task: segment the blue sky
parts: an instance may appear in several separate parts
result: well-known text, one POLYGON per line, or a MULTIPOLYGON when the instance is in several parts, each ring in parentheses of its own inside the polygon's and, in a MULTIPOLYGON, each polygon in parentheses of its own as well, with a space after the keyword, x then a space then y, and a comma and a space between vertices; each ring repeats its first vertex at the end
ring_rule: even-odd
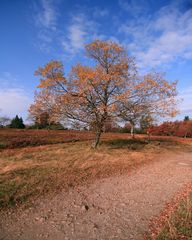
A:
POLYGON ((192 117, 192 0, 175 0, 171 1, 157 0, 86 0, 0 0, 0 103, 1 115, 12 117, 17 114, 27 118, 27 109, 32 102, 35 89, 39 81, 34 75, 34 71, 40 66, 52 59, 62 60, 64 64, 66 75, 69 71, 71 66, 80 61, 86 64, 88 60, 83 55, 83 45, 95 39, 101 39, 106 40, 110 39, 124 45, 130 55, 134 56, 141 72, 145 72, 154 69, 158 71, 166 72, 166 78, 170 80, 179 80, 178 88, 179 96, 184 99, 180 106, 180 114, 177 118, 183 118, 184 114, 192 117))

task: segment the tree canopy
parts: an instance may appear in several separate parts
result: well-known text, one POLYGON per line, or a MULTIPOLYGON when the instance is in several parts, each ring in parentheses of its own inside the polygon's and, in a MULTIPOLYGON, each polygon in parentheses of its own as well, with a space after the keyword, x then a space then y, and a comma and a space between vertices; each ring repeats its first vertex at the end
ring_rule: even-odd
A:
POLYGON ((135 62, 133 58, 129 57, 125 49, 120 45, 111 41, 105 41, 97 40, 85 46, 85 55, 91 59, 91 64, 86 66, 79 63, 72 67, 71 71, 66 78, 62 62, 58 61, 52 61, 37 70, 34 74, 40 77, 40 83, 39 85, 40 91, 36 93, 35 103, 31 107, 29 111, 33 114, 45 111, 50 113, 50 116, 75 122, 84 126, 92 126, 95 132, 95 141, 93 145, 95 148, 98 145, 103 128, 107 119, 119 118, 130 122, 133 126, 145 116, 149 115, 172 116, 177 113, 175 96, 177 95, 176 88, 176 82, 171 83, 163 78, 163 74, 151 72, 141 77, 138 73, 135 62))

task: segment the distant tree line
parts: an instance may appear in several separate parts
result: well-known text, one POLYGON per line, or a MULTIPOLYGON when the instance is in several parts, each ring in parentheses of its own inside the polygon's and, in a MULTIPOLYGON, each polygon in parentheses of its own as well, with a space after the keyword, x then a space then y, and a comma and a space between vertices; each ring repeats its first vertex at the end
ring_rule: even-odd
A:
MULTIPOLYGON (((68 126, 68 128, 65 127, 59 122, 53 120, 53 118, 51 122, 50 119, 49 113, 45 112, 43 112, 38 115, 33 116, 33 118, 29 118, 28 120, 32 120, 32 124, 25 125, 23 119, 17 115, 12 119, 8 117, 4 116, 0 117, 0 128, 8 128, 25 129, 23 128, 32 129, 42 129, 61 130, 65 130, 69 129, 76 130, 94 131, 94 126, 90 125, 89 127, 83 127, 82 129, 82 125, 77 122, 75 122, 70 126, 68 126)), ((131 133, 131 129, 132 127, 130 123, 128 122, 123 125, 125 126, 120 125, 118 121, 108 117, 103 126, 102 131, 103 132, 114 132, 127 133, 131 133)), ((152 121, 151 118, 147 117, 148 118, 145 117, 141 118, 140 122, 136 128, 135 126, 135 133, 146 133, 146 132, 152 121)))
POLYGON ((3 127, 10 128, 24 129, 25 128, 25 124, 24 123, 22 117, 20 117, 17 115, 12 119, 11 119, 7 117, 3 116, 5 117, 0 117, 0 127, 3 128, 3 127))
POLYGON ((172 136, 185 137, 183 138, 190 137, 191 139, 192 135, 192 120, 188 117, 190 116, 185 116, 184 120, 180 121, 173 121, 175 122, 169 121, 163 122, 162 124, 155 126, 151 126, 148 130, 150 134, 157 135, 168 136, 172 136))
MULTIPOLYGON (((140 119, 140 121, 135 128, 134 133, 141 134, 145 134, 165 136, 174 136, 187 138, 192 138, 192 119, 189 118, 189 116, 185 116, 183 120, 179 121, 167 121, 162 123, 158 125, 154 125, 154 119, 149 116, 140 119)), ((63 130, 68 130, 59 122, 49 121, 49 113, 42 113, 34 119, 34 122, 30 125, 25 125, 22 118, 17 115, 12 119, 5 117, 0 117, 0 128, 6 128, 25 129, 23 128, 32 129, 40 129, 63 130)), ((112 132, 127 133, 131 133, 132 125, 128 122, 123 125, 125 126, 120 126, 118 122, 111 118, 108 118, 105 123, 102 129, 102 132, 112 132)), ((74 123, 69 129, 77 130, 90 131, 95 131, 91 125, 89 128, 82 128, 81 124, 74 123)))

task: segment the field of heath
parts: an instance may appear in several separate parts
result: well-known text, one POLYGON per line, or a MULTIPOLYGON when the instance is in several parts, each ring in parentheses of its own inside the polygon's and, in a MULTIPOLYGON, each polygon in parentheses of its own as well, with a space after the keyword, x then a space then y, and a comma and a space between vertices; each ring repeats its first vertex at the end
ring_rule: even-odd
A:
POLYGON ((112 133, 103 134, 102 141, 98 149, 95 150, 90 147, 93 134, 89 132, 63 131, 31 130, 8 130, 1 130, 0 137, 1 146, 0 163, 0 207, 6 207, 25 202, 48 193, 54 193, 63 189, 68 189, 77 185, 90 183, 97 178, 102 178, 130 171, 140 165, 154 160, 161 151, 169 151, 173 148, 176 150, 181 147, 181 143, 176 142, 169 139, 154 138, 149 142, 143 135, 133 140, 128 134, 112 133))

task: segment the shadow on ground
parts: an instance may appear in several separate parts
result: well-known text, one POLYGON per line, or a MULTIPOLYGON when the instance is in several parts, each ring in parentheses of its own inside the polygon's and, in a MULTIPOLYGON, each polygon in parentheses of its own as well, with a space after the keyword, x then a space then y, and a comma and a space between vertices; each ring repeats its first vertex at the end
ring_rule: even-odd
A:
POLYGON ((131 150, 140 150, 144 148, 145 146, 149 144, 150 143, 146 140, 140 139, 113 139, 115 140, 111 140, 103 142, 101 143, 107 145, 109 148, 114 149, 127 148, 131 150))

